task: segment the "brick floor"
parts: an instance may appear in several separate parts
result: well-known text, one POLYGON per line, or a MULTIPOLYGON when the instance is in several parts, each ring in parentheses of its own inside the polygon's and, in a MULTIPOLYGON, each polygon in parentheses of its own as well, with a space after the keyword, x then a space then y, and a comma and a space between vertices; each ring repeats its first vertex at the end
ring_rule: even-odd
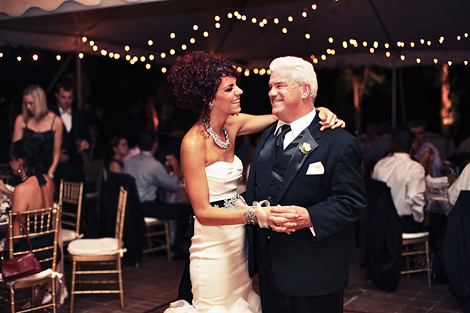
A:
MULTIPOLYGON (((345 312, 399 313, 450 312, 456 313, 461 312, 459 305, 455 299, 449 292, 449 285, 438 285, 428 289, 425 273, 414 274, 409 280, 405 275, 401 277, 397 291, 390 293, 380 290, 365 278, 366 269, 359 266, 356 247, 352 242, 351 246, 350 269, 350 283, 344 292, 344 306, 345 312)), ((137 269, 134 264, 124 264, 123 271, 125 302, 124 312, 142 313, 147 312, 162 312, 162 306, 177 298, 177 288, 184 265, 184 261, 178 260, 168 263, 165 256, 163 254, 156 256, 145 256, 137 269)), ((77 295, 75 299, 74 313, 101 313, 116 312, 120 311, 118 295, 77 295)), ((70 312, 70 299, 68 298, 65 303, 57 312, 61 313, 70 312)), ((66 274, 66 283, 70 286, 70 275, 66 274)), ((259 287, 255 278, 254 283, 255 291, 259 287)), ((66 271, 70 266, 66 266, 66 271)))

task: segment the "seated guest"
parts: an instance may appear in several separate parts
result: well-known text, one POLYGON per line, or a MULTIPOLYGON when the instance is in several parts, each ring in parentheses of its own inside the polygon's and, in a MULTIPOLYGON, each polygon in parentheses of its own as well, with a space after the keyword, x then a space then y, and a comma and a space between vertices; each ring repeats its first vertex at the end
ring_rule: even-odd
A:
MULTIPOLYGON (((12 195, 12 212, 18 212, 31 211, 53 206, 54 185, 52 179, 46 174, 47 170, 44 160, 48 158, 48 153, 44 139, 40 136, 34 135, 29 139, 21 139, 12 143, 10 149, 10 165, 14 174, 20 177, 22 182, 16 186, 12 195)), ((53 237, 48 237, 42 236, 35 238, 30 238, 33 248, 38 248, 42 246, 50 246, 53 242, 53 237)), ((20 250, 30 250, 28 240, 21 240, 15 243, 15 249, 20 250)), ((51 251, 35 253, 39 260, 52 257, 51 251)), ((13 228, 13 235, 20 235, 20 222, 17 216, 13 228)), ((51 262, 41 262, 42 271, 52 266, 51 262)), ((4 184, 0 183, 0 191, 4 192, 4 184)), ((57 261, 58 263, 60 259, 60 248, 59 250, 57 261)), ((9 257, 6 252, 3 257, 9 257)))
POLYGON ((419 119, 414 119, 408 122, 408 126, 409 130, 415 135, 415 141, 412 147, 412 154, 417 161, 425 168, 426 174, 435 177, 440 177, 446 172, 447 168, 443 168, 443 163, 438 150, 431 142, 426 141, 426 123, 419 119))
POLYGON ((123 158, 127 155, 128 151, 128 143, 126 138, 122 136, 113 136, 110 141, 110 146, 112 150, 113 155, 109 163, 108 168, 109 172, 122 173, 123 167, 124 167, 123 158))
POLYGON ((138 193, 141 204, 142 211, 144 216, 165 219, 178 219, 178 227, 173 245, 173 253, 176 255, 180 254, 179 247, 183 240, 186 231, 189 225, 189 218, 192 213, 192 209, 189 204, 175 203, 167 203, 158 199, 158 192, 162 189, 171 192, 177 191, 179 187, 179 177, 180 175, 179 164, 174 155, 170 155, 166 158, 172 170, 172 174, 168 173, 163 164, 155 159, 154 155, 157 149, 157 144, 156 137, 150 133, 144 132, 139 135, 138 144, 141 152, 128 160, 124 166, 123 172, 129 174, 135 178, 138 193))
POLYGON ((448 190, 448 194, 449 202, 453 205, 455 205, 461 190, 470 190, 470 165, 466 165, 462 172, 455 182, 450 186, 448 190))
POLYGON ((447 220, 444 214, 435 213, 429 212, 430 219, 429 223, 424 224, 424 210, 425 202, 424 193, 426 188, 425 181, 425 172, 423 167, 419 162, 413 160, 410 155, 411 147, 415 139, 412 133, 407 130, 399 130, 392 135, 392 142, 391 147, 392 155, 384 158, 375 165, 372 177, 378 180, 385 182, 391 189, 392 198, 400 219, 400 223, 402 227, 402 232, 407 233, 414 233, 428 231, 430 235, 430 246, 433 254, 432 259, 432 279, 433 283, 438 284, 444 283, 448 281, 445 273, 445 268, 442 255, 442 242, 445 230, 447 220))
POLYGON ((391 149, 393 154, 378 161, 374 168, 372 177, 378 180, 385 182, 391 189, 392 198, 398 213, 402 227, 402 232, 420 232, 425 230, 422 224, 424 217, 424 208, 425 202, 424 193, 426 188, 425 183, 425 172, 423 167, 416 161, 411 158, 410 151, 414 138, 413 134, 405 130, 401 130, 394 133, 392 137, 391 149))

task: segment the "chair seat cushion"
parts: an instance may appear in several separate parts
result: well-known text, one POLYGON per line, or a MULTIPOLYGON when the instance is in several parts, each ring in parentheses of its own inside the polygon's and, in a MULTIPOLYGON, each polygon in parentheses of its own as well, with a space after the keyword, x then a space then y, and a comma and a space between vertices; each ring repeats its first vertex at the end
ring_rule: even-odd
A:
POLYGON ((144 221, 147 225, 147 223, 151 223, 161 221, 157 218, 151 217, 144 217, 144 221))
POLYGON ((402 235, 402 239, 416 239, 422 237, 429 236, 429 232, 421 232, 417 233, 403 233, 402 235))
POLYGON ((74 240, 81 237, 80 236, 80 235, 77 236, 76 232, 73 230, 66 229, 62 229, 62 238, 63 242, 68 242, 74 240))
POLYGON ((68 252, 73 255, 112 255, 120 252, 118 243, 118 239, 114 238, 104 237, 106 238, 88 239, 77 239, 70 242, 68 246, 68 252))
POLYGON ((90 191, 92 192, 87 192, 85 193, 85 197, 87 200, 91 199, 95 199, 99 197, 99 192, 97 191, 90 191))
MULTIPOLYGON (((38 273, 24 277, 14 281, 13 281, 9 283, 18 282, 23 282, 34 281, 43 279, 47 277, 51 277, 53 273, 52 269, 47 269, 38 273)), ((0 274, 0 280, 3 281, 3 279, 1 273, 0 274)))

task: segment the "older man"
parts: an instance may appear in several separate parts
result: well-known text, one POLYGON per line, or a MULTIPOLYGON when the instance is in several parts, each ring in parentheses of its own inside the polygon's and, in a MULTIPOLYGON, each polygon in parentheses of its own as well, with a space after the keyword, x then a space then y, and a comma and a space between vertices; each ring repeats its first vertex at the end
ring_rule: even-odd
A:
POLYGON ((258 266, 262 307, 264 313, 295 312, 321 312, 338 313, 343 312, 343 290, 348 284, 348 227, 361 218, 366 206, 366 198, 360 158, 360 146, 357 139, 344 130, 320 130, 319 118, 314 109, 314 103, 317 92, 317 79, 311 63, 296 57, 282 57, 274 60, 270 66, 272 73, 269 84, 270 88, 269 94, 273 113, 280 119, 265 129, 253 156, 246 194, 247 203, 268 199, 272 206, 280 205, 273 213, 294 212, 294 218, 273 217, 277 226, 272 229, 247 228, 247 235, 256 256, 250 255, 250 273, 254 273, 255 258, 258 266), (286 223, 295 223, 295 228, 288 228, 286 223))

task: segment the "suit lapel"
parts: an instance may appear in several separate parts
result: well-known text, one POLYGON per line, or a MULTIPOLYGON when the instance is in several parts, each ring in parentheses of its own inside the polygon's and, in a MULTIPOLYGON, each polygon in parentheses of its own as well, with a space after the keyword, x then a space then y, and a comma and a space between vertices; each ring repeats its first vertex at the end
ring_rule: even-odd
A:
POLYGON ((318 146, 318 144, 315 138, 317 139, 321 138, 321 134, 319 130, 320 126, 318 117, 318 113, 317 115, 310 125, 305 130, 299 139, 300 144, 308 144, 311 146, 311 150, 306 154, 302 152, 296 148, 297 151, 293 155, 290 160, 286 170, 283 182, 279 191, 278 200, 280 200, 290 184, 301 168, 307 158, 318 146))
POLYGON ((251 201, 255 200, 254 197, 254 190, 256 178, 256 170, 257 162, 259 155, 270 135, 273 134, 275 128, 278 122, 276 121, 265 129, 261 135, 260 139, 255 150, 252 159, 256 162, 252 162, 250 168, 250 173, 249 178, 247 184, 247 188, 246 197, 247 201, 251 201))

